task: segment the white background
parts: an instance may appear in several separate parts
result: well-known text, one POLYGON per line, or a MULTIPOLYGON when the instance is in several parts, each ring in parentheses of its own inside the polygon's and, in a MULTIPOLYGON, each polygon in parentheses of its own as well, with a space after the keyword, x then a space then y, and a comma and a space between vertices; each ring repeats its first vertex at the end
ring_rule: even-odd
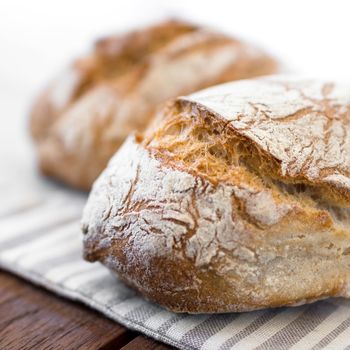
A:
POLYGON ((28 155, 29 148, 26 124, 28 113, 32 100, 41 88, 74 57, 88 50, 94 40, 101 36, 149 23, 157 19, 173 17, 191 20, 208 25, 257 44, 269 51, 281 60, 290 70, 318 77, 335 79, 350 82, 350 0, 290 0, 233 0, 229 1, 215 0, 208 1, 186 0, 169 1, 163 0, 136 0, 86 1, 62 0, 58 1, 42 0, 0 0, 0 157, 6 156, 11 158, 28 155))

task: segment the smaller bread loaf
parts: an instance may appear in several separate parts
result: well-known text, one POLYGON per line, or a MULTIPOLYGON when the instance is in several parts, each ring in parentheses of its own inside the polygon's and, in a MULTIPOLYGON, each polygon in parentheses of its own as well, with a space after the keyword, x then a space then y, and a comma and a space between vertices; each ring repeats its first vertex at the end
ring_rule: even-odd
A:
POLYGON ((220 82, 272 73, 276 71, 276 65, 274 60, 261 51, 249 45, 204 28, 181 22, 171 21, 118 37, 108 37, 97 42, 92 53, 74 62, 70 68, 39 97, 32 111, 31 128, 38 150, 41 171, 76 187, 87 190, 106 165, 108 161, 130 132, 134 130, 142 131, 146 127, 152 116, 157 105, 169 98, 188 93, 220 82))
POLYGON ((84 247, 85 258, 90 261, 100 261, 146 297, 173 311, 190 313, 245 311, 262 308, 301 304, 332 296, 350 297, 350 89, 336 84, 297 78, 275 76, 220 85, 186 97, 181 97, 170 103, 143 135, 128 139, 93 186, 83 217, 84 247))

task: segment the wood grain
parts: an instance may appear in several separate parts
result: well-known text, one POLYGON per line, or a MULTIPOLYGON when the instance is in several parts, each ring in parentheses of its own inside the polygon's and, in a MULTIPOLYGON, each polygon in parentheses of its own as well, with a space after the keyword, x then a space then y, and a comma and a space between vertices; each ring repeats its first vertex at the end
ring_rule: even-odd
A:
POLYGON ((40 288, 27 283, 20 279, 0 270, 0 349, 15 350, 19 349, 54 350, 74 350, 78 349, 91 350, 98 349, 102 350, 119 349, 151 349, 164 350, 169 348, 125 328, 80 304, 63 299, 40 288))
POLYGON ((144 336, 138 336, 130 342, 121 348, 123 350, 136 350, 134 349, 143 350, 166 350, 175 349, 168 346, 161 344, 154 340, 144 336))

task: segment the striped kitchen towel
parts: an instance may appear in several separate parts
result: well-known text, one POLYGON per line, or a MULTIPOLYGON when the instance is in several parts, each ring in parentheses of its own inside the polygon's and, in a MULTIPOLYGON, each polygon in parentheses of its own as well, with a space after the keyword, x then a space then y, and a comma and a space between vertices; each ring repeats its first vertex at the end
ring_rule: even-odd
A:
POLYGON ((14 273, 70 299, 81 301, 123 325, 181 349, 337 349, 350 348, 350 301, 342 299, 332 299, 300 307, 275 309, 240 314, 236 313, 217 315, 192 315, 171 313, 137 295, 101 265, 86 263, 82 258, 81 234, 79 224, 82 209, 86 200, 85 195, 60 188, 34 176, 25 176, 17 174, 0 179, 0 267, 14 273))

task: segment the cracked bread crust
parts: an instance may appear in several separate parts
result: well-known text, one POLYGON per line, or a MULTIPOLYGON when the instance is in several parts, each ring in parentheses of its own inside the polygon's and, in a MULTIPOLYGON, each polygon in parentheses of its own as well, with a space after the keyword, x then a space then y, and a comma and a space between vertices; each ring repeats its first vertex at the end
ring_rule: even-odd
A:
POLYGON ((277 68, 276 62, 263 52, 245 43, 227 37, 219 33, 182 22, 170 21, 119 37, 108 37, 97 42, 92 54, 78 60, 39 97, 33 109, 31 119, 31 130, 38 149, 40 168, 46 174, 61 180, 75 187, 88 190, 93 182, 105 167, 110 158, 130 133, 135 130, 142 131, 150 121, 158 104, 170 98, 189 93, 204 87, 231 80, 252 77, 276 72, 277 68))
MULTIPOLYGON (((146 297, 173 311, 195 313, 245 311, 262 308, 301 304, 332 296, 349 297, 350 263, 350 211, 347 196, 333 183, 334 189, 320 174, 320 178, 302 176, 283 166, 283 161, 289 164, 282 145, 288 144, 287 136, 303 142, 305 119, 316 127, 324 119, 347 126, 349 114, 343 113, 348 107, 345 90, 335 85, 328 95, 328 107, 337 106, 337 111, 325 115, 315 98, 325 90, 324 83, 297 79, 273 77, 241 82, 215 87, 185 98, 180 98, 168 105, 142 137, 129 138, 94 185, 83 215, 84 257, 91 261, 100 261, 146 297), (284 138, 255 137, 270 128, 280 135, 279 123, 286 123, 284 138), (300 92, 315 100, 305 113, 304 98, 300 92), (285 92, 285 85, 299 91, 290 95, 285 92), (259 102, 264 108, 262 116, 255 108, 259 102), (264 96, 264 101, 259 100, 260 89, 264 96), (271 152, 282 149, 280 155, 271 152), (252 92, 248 96, 248 84, 252 92), (291 113, 299 116, 290 118, 291 113)), ((333 130, 339 130, 324 122, 329 134, 318 133, 319 141, 313 133, 314 157, 322 150, 332 150, 331 146, 320 148, 319 143, 334 140, 333 130)), ((333 170, 344 175, 343 164, 333 170)), ((322 154, 323 159, 316 164, 326 164, 327 154, 322 154)), ((341 144, 347 144, 348 140, 346 135, 341 144)), ((314 159, 307 158, 311 165, 314 159)))
POLYGON ((231 129, 251 142, 261 158, 260 167, 263 172, 286 183, 302 183, 322 188, 321 195, 331 202, 346 207, 350 207, 350 136, 348 131, 350 124, 350 96, 348 87, 315 80, 276 76, 257 80, 252 84, 249 80, 236 84, 229 83, 221 85, 218 89, 207 89, 190 96, 188 100, 214 113, 225 120, 231 129), (252 94, 252 85, 255 85, 256 91, 252 94), (273 167, 269 166, 273 161, 273 167))

